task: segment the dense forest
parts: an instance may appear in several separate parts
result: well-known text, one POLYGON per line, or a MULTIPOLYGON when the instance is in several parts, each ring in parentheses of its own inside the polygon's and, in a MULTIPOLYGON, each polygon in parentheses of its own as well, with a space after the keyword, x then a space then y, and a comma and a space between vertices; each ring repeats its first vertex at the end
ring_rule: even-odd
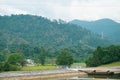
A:
POLYGON ((105 47, 99 47, 101 46, 97 47, 97 48, 93 53, 93 55, 89 57, 87 61, 86 60, 87 66, 97 66, 110 63, 118 61, 120 61, 120 46, 116 46, 112 45, 111 46, 105 47))
POLYGON ((68 48, 71 50, 72 54, 74 57, 75 61, 79 61, 84 60, 92 53, 96 46, 105 46, 110 44, 114 44, 112 42, 106 39, 102 39, 100 35, 93 33, 90 31, 80 26, 65 22, 66 21, 60 20, 50 20, 44 17, 31 15, 13 15, 9 16, 0 16, 0 54, 4 54, 15 53, 21 53, 23 54, 25 58, 31 58, 35 60, 37 62, 36 58, 39 54, 41 50, 42 46, 44 49, 44 53, 47 57, 48 58, 56 58, 59 53, 60 49, 64 48, 68 48))
POLYGON ((120 35, 119 37, 120 31, 120 23, 114 21, 114 20, 106 18, 102 18, 104 19, 94 20, 96 21, 91 21, 77 20, 70 21, 70 23, 71 23, 82 26, 83 27, 95 33, 99 34, 103 36, 103 38, 107 38, 114 41, 114 45, 116 42, 116 44, 120 44, 120 35))

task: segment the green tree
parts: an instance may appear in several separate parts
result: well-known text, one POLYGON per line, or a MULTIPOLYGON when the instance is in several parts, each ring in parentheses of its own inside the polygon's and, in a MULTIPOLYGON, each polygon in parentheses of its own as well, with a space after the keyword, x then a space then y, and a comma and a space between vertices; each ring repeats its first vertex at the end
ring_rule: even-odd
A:
POLYGON ((5 54, 4 56, 1 52, 0 55, 0 62, 4 62, 5 60, 5 54))
POLYGON ((13 65, 22 66, 25 64, 25 60, 21 53, 14 53, 10 54, 7 60, 7 64, 8 63, 13 65))
POLYGON ((4 63, 2 62, 0 62, 0 72, 3 71, 4 71, 4 63))
POLYGON ((70 67, 73 62, 73 56, 71 55, 71 51, 67 48, 63 48, 65 49, 62 49, 60 54, 57 58, 56 63, 58 65, 66 66, 70 67))
POLYGON ((35 56, 35 60, 36 60, 40 63, 42 64, 40 65, 44 65, 45 63, 46 55, 46 51, 44 47, 38 48, 37 46, 36 48, 35 46, 34 51, 37 55, 35 56))
POLYGON ((92 56, 90 56, 86 62, 87 66, 100 66, 98 65, 106 64, 117 61, 120 61, 120 57, 119 59, 120 55, 120 46, 116 46, 112 45, 111 46, 105 47, 96 47, 98 48, 94 51, 92 56))
POLYGON ((23 56, 21 55, 23 54, 17 53, 11 53, 13 54, 9 54, 7 60, 5 61, 0 63, 1 66, 0 67, 1 68, 3 69, 0 69, 0 71, 13 71, 20 70, 21 69, 21 65, 22 67, 25 63, 25 60, 23 56))
POLYGON ((45 63, 46 53, 44 48, 42 47, 41 46, 39 58, 41 65, 44 65, 45 63))

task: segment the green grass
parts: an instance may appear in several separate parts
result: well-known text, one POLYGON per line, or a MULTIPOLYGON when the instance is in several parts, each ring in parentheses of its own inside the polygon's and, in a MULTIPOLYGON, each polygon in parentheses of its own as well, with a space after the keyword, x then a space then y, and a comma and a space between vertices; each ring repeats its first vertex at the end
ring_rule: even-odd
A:
POLYGON ((40 65, 37 65, 33 66, 25 66, 20 70, 25 71, 40 70, 49 70, 56 69, 56 66, 54 65, 46 65, 44 66, 40 65))
MULTIPOLYGON (((39 70, 51 70, 56 69, 57 66, 55 65, 48 64, 44 66, 40 65, 30 66, 25 66, 20 70, 24 71, 28 71, 39 70)), ((73 63, 71 67, 75 68, 81 66, 82 67, 86 67, 86 64, 84 63, 73 63)))
POLYGON ((114 62, 112 63, 99 66, 100 67, 109 67, 120 66, 120 61, 116 62, 114 62))

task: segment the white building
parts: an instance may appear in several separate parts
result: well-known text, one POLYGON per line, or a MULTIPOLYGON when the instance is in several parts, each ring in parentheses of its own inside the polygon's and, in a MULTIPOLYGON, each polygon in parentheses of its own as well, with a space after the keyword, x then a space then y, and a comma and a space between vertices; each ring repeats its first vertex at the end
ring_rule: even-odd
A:
POLYGON ((26 59, 26 65, 29 66, 34 66, 35 64, 33 60, 31 59, 26 59))

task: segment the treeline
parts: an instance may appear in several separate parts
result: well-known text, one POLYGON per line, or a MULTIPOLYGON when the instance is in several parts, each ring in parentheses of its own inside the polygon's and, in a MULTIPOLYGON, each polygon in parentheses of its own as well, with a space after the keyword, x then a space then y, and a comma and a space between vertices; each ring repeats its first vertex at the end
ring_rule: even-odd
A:
POLYGON ((0 62, 7 62, 5 61, 9 58, 7 57, 14 53, 20 53, 23 55, 21 56, 25 58, 23 59, 31 59, 35 61, 35 63, 40 63, 38 64, 44 65, 45 63, 45 59, 48 58, 53 58, 54 57, 55 58, 54 54, 53 56, 49 55, 48 50, 47 48, 41 47, 32 47, 29 45, 22 44, 18 46, 16 46, 13 48, 9 48, 9 53, 7 50, 6 52, 2 51, 0 53, 0 62))
POLYGON ((89 57, 89 58, 86 62, 87 66, 97 66, 110 63, 117 61, 120 61, 120 46, 110 45, 112 46, 106 47, 99 47, 101 46, 97 47, 97 48, 93 53, 93 55, 89 57))
MULTIPOLYGON (((13 53, 6 55, 0 53, 0 72, 5 71, 13 71, 22 70, 20 69, 24 66, 26 66, 27 60, 22 53, 13 53)), ((65 49, 61 49, 58 54, 58 56, 54 59, 56 59, 54 64, 56 64, 60 66, 65 66, 66 68, 66 66, 70 67, 71 65, 72 63, 73 65, 74 60, 72 54, 71 55, 71 50, 67 48, 63 48, 65 49)), ((42 47, 41 48, 37 48, 35 49, 35 53, 39 55, 35 56, 34 55, 36 62, 37 60, 37 64, 45 65, 46 61, 46 57, 47 57, 45 49, 42 47)))

